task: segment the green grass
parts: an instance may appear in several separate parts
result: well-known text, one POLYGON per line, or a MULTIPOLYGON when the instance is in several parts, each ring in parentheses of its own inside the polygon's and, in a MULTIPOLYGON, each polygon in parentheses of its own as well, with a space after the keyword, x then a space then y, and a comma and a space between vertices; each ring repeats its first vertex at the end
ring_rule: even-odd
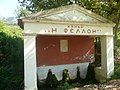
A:
POLYGON ((115 63, 115 68, 114 75, 110 78, 113 79, 120 79, 120 63, 116 62, 118 63, 115 63))

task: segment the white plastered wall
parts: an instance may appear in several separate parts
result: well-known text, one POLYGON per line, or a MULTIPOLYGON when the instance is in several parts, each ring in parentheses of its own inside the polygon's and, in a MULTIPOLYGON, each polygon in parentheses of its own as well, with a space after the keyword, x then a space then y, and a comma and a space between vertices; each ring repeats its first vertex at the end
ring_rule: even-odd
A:
POLYGON ((37 76, 36 78, 37 73, 36 60, 36 36, 24 36, 24 74, 25 82, 24 80, 25 84, 25 90, 37 90, 37 76))
POLYGON ((113 40, 113 36, 102 36, 101 39, 101 62, 102 76, 105 78, 110 78, 110 77, 114 72, 114 56, 113 52, 114 54, 113 44, 114 44, 113 40))
POLYGON ((85 26, 83 22, 83 24, 72 24, 73 28, 72 27, 70 28, 67 27, 72 25, 71 24, 67 24, 63 23, 65 24, 61 24, 57 23, 59 24, 49 23, 40 23, 34 22, 36 23, 32 23, 27 22, 24 26, 25 26, 25 33, 33 34, 32 33, 43 35, 113 35, 113 28, 110 28, 112 27, 104 24, 103 24, 102 28, 101 25, 93 25, 91 24, 89 25, 85 24, 85 26), (87 30, 90 29, 91 31, 92 32, 92 30, 96 30, 96 32, 90 33, 87 33, 87 30), (68 32, 66 34, 64 31, 65 28, 68 28, 68 32), (73 29, 72 31, 74 32, 72 34, 70 31, 70 29, 73 29), (57 32, 53 31, 52 33, 53 28, 54 30, 57 29, 57 32), (81 28, 76 28, 76 26, 83 27, 81 28), (83 29, 85 30, 85 33, 82 33, 83 29), (81 30, 79 31, 81 32, 77 32, 77 29, 81 30))

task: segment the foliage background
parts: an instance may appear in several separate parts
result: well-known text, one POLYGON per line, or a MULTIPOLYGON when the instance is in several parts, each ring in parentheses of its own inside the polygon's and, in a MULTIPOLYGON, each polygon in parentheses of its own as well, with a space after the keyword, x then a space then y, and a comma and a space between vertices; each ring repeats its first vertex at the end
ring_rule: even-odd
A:
POLYGON ((15 26, 9 26, 5 24, 2 22, 0 22, 0 90, 18 90, 22 88, 23 86, 23 39, 22 30, 19 28, 15 26))

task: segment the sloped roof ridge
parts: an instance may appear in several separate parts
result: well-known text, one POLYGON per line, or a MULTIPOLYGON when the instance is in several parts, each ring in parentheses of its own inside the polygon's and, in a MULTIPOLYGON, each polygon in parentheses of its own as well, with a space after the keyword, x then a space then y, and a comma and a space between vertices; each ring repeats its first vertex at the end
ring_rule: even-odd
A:
POLYGON ((78 5, 76 4, 71 4, 73 5, 69 5, 61 6, 59 7, 46 10, 41 10, 41 11, 31 15, 28 17, 37 17, 38 16, 43 17, 45 14, 45 16, 49 14, 51 15, 52 13, 57 14, 55 13, 60 13, 64 11, 66 8, 67 11, 71 9, 72 6, 72 9, 76 7, 78 5))
POLYGON ((106 23, 110 22, 108 23, 112 23, 112 21, 110 21, 107 19, 99 15, 95 14, 95 13, 80 6, 76 4, 73 4, 69 5, 62 6, 55 8, 41 11, 31 15, 26 18, 37 19, 39 16, 39 20, 41 17, 41 19, 45 17, 57 14, 61 13, 67 11, 65 12, 72 10, 76 10, 80 12, 93 18, 102 22, 106 23))

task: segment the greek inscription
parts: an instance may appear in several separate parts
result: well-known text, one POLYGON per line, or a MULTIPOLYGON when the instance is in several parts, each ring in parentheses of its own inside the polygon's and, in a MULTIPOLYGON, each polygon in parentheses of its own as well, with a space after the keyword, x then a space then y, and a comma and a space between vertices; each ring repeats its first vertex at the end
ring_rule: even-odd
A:
POLYGON ((74 33, 72 28, 71 30, 70 28, 70 33, 74 33))
POLYGON ((78 29, 77 28, 76 33, 80 33, 80 29, 78 29))
POLYGON ((89 29, 88 28, 87 33, 91 33, 91 30, 89 29))
POLYGON ((56 27, 54 29, 54 27, 50 29, 46 30, 44 30, 44 32, 49 33, 55 33, 53 34, 57 33, 56 34, 58 33, 63 34, 61 33, 66 34, 64 33, 71 34, 92 34, 99 33, 102 31, 99 29, 95 29, 86 27, 79 25, 68 25, 68 26, 64 28, 60 27, 62 28, 60 29, 56 27))
POLYGON ((57 32, 57 28, 53 29, 52 27, 52 33, 57 32))
POLYGON ((67 27, 66 29, 65 27, 64 32, 67 33, 68 31, 67 27))
POLYGON ((86 33, 84 29, 83 28, 82 33, 86 33))
POLYGON ((96 30, 92 30, 92 33, 96 33, 96 30))

